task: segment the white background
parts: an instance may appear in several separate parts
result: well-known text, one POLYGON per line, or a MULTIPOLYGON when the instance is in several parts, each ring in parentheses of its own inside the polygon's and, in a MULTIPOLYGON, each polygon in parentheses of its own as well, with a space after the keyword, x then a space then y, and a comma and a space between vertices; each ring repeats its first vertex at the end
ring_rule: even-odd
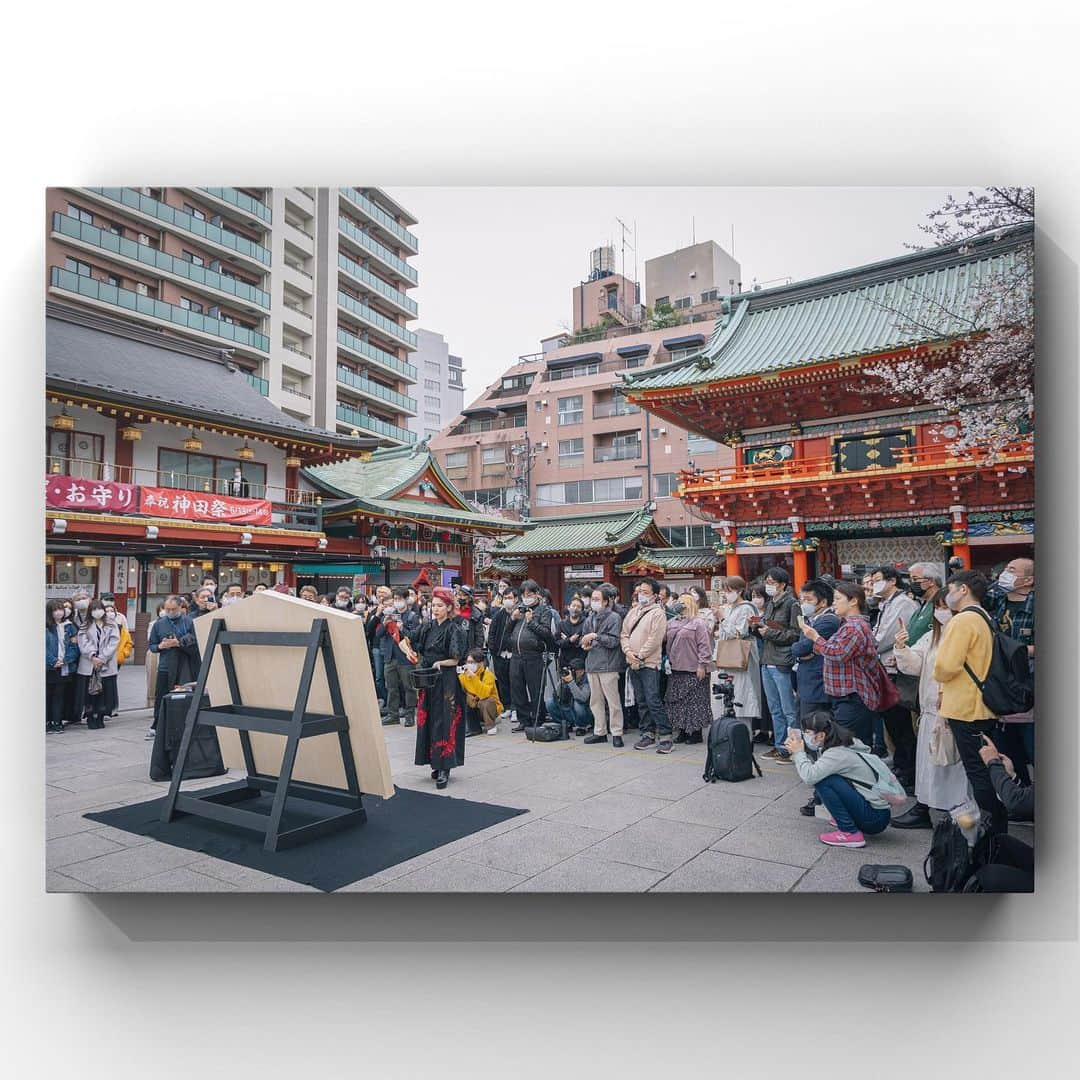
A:
POLYGON ((3 98, 7 131, 4 236, 6 518, 2 650, 7 701, 0 828, 4 889, 4 1065, 21 1077, 326 1076, 544 1076, 929 1077, 979 1074, 1057 1076, 1056 1053, 1073 1065, 1077 971, 1077 266, 1080 255, 1077 24, 1069 6, 1049 2, 661 4, 223 4, 19 5, 6 12, 3 98), (299 897, 44 896, 40 679, 41 553, 43 186, 49 183, 355 183, 357 178, 380 184, 968 185, 1035 182, 1039 190, 1040 324, 1038 576, 1040 592, 1039 893, 1034 897, 299 897))

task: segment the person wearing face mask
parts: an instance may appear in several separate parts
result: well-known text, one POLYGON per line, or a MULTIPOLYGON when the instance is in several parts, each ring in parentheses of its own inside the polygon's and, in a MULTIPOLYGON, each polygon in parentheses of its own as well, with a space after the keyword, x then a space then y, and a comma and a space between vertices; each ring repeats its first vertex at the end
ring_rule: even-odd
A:
POLYGON ((383 653, 383 666, 387 697, 387 714, 382 723, 387 726, 399 723, 406 727, 414 726, 417 697, 409 673, 414 667, 400 645, 403 638, 415 643, 420 627, 420 620, 416 613, 408 608, 406 588, 398 587, 393 590, 391 610, 385 614, 375 632, 375 644, 383 653))
POLYGON ((462 585, 457 588, 455 599, 455 617, 459 619, 466 634, 469 649, 477 648, 482 650, 484 646, 484 631, 483 616, 476 607, 472 586, 462 585))
POLYGON ((904 829, 932 829, 930 808, 947 812, 970 798, 968 780, 949 727, 937 711, 941 688, 932 674, 944 628, 953 617, 942 591, 937 590, 931 629, 912 644, 908 629, 901 627, 896 636, 893 649, 899 671, 919 678, 920 711, 915 758, 915 804, 903 814, 891 820, 893 827, 904 829))
POLYGON ((512 655, 509 645, 509 634, 511 627, 510 614, 518 599, 516 590, 504 582, 499 582, 500 591, 493 600, 498 599, 499 603, 494 608, 488 632, 487 642, 492 660, 491 665, 494 672, 500 699, 504 705, 504 711, 501 718, 508 718, 512 715, 510 711, 511 695, 510 667, 512 655))
MULTIPOLYGON (((120 637, 120 641, 116 654, 117 667, 122 666, 133 654, 133 645, 126 617, 116 609, 115 595, 110 592, 101 593, 101 599, 107 613, 107 617, 115 621, 120 637)), ((106 695, 106 716, 110 718, 118 715, 119 707, 117 679, 104 682, 104 691, 106 695)))
POLYGON ((821 843, 835 847, 862 848, 866 846, 865 836, 880 834, 888 827, 891 815, 890 804, 875 789, 880 779, 889 775, 889 769, 869 751, 869 747, 835 722, 827 711, 809 713, 802 730, 793 727, 789 733, 786 746, 801 780, 810 786, 832 816, 834 829, 819 836, 821 843), (816 752, 816 759, 811 761, 807 748, 816 752))
POLYGON ((318 603, 318 595, 317 591, 313 585, 304 585, 299 591, 298 595, 300 599, 313 603, 318 603))
POLYGON ((624 618, 620 635, 620 643, 630 671, 630 679, 638 712, 641 737, 634 745, 634 749, 645 750, 656 748, 656 753, 669 754, 674 748, 671 723, 660 692, 660 666, 668 618, 659 601, 659 587, 655 579, 647 577, 638 581, 635 606, 624 618))
POLYGON ((353 603, 350 589, 346 586, 341 586, 336 591, 334 596, 333 605, 336 609, 351 612, 353 609, 353 603))
POLYGON ((908 647, 914 646, 924 634, 932 630, 937 597, 941 594, 946 576, 944 566, 936 563, 919 562, 911 565, 909 572, 909 580, 912 597, 919 606, 918 610, 905 624, 908 634, 908 647))
MULTIPOLYGON (((499 696, 493 671, 486 666, 484 650, 479 648, 473 648, 466 655, 463 673, 458 676, 460 685, 465 696, 466 709, 477 714, 479 721, 479 728, 487 735, 498 735, 497 721, 502 711, 502 703, 499 696)), ((466 726, 472 730, 473 726, 467 722, 466 726)))
POLYGON ((64 731, 65 707, 67 691, 80 660, 80 650, 76 628, 65 616, 64 601, 54 599, 47 602, 45 611, 46 729, 46 733, 60 733, 64 731))
POLYGON ((978 754, 984 742, 982 736, 991 736, 996 724, 996 718, 984 702, 978 684, 986 678, 990 665, 993 646, 993 634, 988 616, 981 606, 987 587, 986 578, 978 571, 964 570, 951 575, 947 583, 946 602, 953 615, 944 630, 933 666, 933 676, 940 685, 939 714, 945 718, 951 730, 974 797, 984 817, 989 819, 991 834, 1007 832, 1008 819, 1006 811, 998 799, 989 772, 978 754))
MULTIPOLYGON (((811 712, 831 710, 831 703, 824 689, 823 677, 824 659, 814 651, 813 642, 803 633, 792 646, 792 655, 798 665, 796 672, 799 716, 801 720, 811 712)), ((807 625, 814 628, 820 637, 827 640, 840 628, 840 620, 831 609, 835 590, 820 579, 811 579, 800 589, 800 611, 807 625)))
POLYGON ((713 642, 706 623, 699 615, 696 595, 689 591, 679 595, 671 606, 673 615, 666 628, 666 650, 671 668, 664 699, 665 707, 675 733, 674 743, 702 743, 702 731, 712 720, 710 673, 713 667, 713 642))
POLYGON ((232 605, 244 598, 242 587, 238 584, 232 584, 227 587, 225 594, 221 599, 221 606, 224 608, 232 605))
POLYGON ((790 585, 790 578, 784 567, 774 567, 765 574, 764 586, 767 599, 761 617, 750 619, 750 631, 757 635, 761 648, 762 681, 773 723, 774 747, 763 756, 774 760, 787 761, 790 757, 784 747, 785 734, 788 728, 797 726, 797 714, 792 676, 793 660, 790 648, 800 635, 797 619, 801 616, 801 610, 790 585))
MULTIPOLYGON (((900 574, 894 566, 882 566, 871 574, 873 591, 878 600, 878 618, 874 631, 879 657, 893 684, 898 682, 897 666, 893 653, 893 645, 896 634, 902 625, 907 625, 919 610, 917 603, 899 588, 900 574)), ((885 728, 894 746, 892 769, 906 788, 912 788, 915 780, 915 734, 911 708, 902 701, 882 712, 885 728)))
POLYGON ((77 676, 83 686, 83 697, 89 709, 87 720, 87 729, 96 730, 103 728, 109 705, 115 694, 115 684, 117 673, 116 653, 120 640, 120 633, 114 616, 109 613, 100 599, 95 599, 89 604, 90 621, 78 634, 80 656, 77 672, 77 676))
POLYGON ((569 603, 565 618, 561 621, 556 637, 558 652, 558 663, 560 668, 583 669, 585 665, 585 653, 580 641, 584 632, 584 618, 583 604, 580 597, 575 596, 569 603))
POLYGON ((153 709, 155 704, 157 678, 159 667, 159 653, 149 650, 149 636, 155 623, 163 617, 164 611, 164 604, 158 604, 155 614, 155 619, 147 626, 147 650, 145 658, 146 700, 147 709, 153 709))
POLYGON ((154 701, 154 720, 146 736, 153 739, 160 712, 162 698, 176 686, 194 680, 197 676, 201 661, 192 618, 183 611, 180 595, 170 595, 162 606, 162 616, 151 627, 148 645, 149 652, 158 654, 159 659, 154 701))
MULTIPOLYGON (((745 720, 753 733, 760 730, 762 713, 762 690, 757 640, 749 633, 749 619, 759 611, 746 597, 746 581, 740 576, 729 576, 724 579, 721 589, 724 601, 717 629, 718 641, 749 640, 751 645, 745 668, 722 668, 717 671, 732 676, 733 682, 736 717, 745 720)), ((714 696, 712 705, 714 720, 724 712, 722 700, 714 696)))
POLYGON ((517 732, 540 723, 543 702, 544 654, 554 652, 555 640, 551 629, 552 621, 551 609, 542 603, 540 585, 528 578, 522 585, 520 602, 510 613, 509 648, 512 654, 510 669, 512 702, 517 721, 511 731, 517 732))
POLYGON ((620 642, 622 618, 614 608, 617 590, 609 584, 603 584, 591 592, 589 613, 584 621, 580 643, 585 655, 585 669, 590 691, 589 699, 593 720, 593 733, 583 738, 585 743, 607 742, 610 727, 613 746, 623 748, 624 718, 620 688, 620 673, 625 669, 625 661, 620 642))

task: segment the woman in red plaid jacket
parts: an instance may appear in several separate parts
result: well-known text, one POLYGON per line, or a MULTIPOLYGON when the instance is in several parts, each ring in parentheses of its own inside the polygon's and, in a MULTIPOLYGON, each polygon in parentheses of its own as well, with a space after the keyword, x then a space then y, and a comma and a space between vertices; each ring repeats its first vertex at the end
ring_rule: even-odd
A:
POLYGON ((841 581, 835 586, 833 610, 841 620, 841 628, 826 640, 800 618, 800 627, 804 635, 814 642, 814 651, 824 657, 823 678, 825 692, 832 700, 834 720, 868 745, 872 744, 874 722, 882 704, 877 646, 866 612, 865 592, 859 585, 841 581))

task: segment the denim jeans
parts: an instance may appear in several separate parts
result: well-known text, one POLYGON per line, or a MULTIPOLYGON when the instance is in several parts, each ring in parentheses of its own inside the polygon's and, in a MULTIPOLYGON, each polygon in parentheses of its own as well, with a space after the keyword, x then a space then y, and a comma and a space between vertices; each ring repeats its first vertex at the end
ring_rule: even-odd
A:
POLYGON ((553 698, 549 698, 545 703, 548 715, 551 720, 557 723, 565 722, 569 728, 586 728, 592 730, 594 719, 589 705, 573 700, 569 706, 562 705, 553 698))
POLYGON ((768 665, 761 668, 762 682, 772 719, 773 725, 774 743, 777 748, 782 748, 787 736, 787 728, 797 728, 795 699, 791 681, 791 673, 789 669, 768 665))
POLYGON ((660 694, 660 674, 657 669, 643 667, 629 672, 639 719, 639 729, 643 735, 650 735, 661 741, 670 741, 672 737, 672 727, 660 694))
POLYGON ((815 791, 836 822, 838 830, 849 833, 857 831, 870 835, 885 831, 892 816, 887 808, 879 809, 872 806, 847 779, 837 774, 832 774, 825 777, 815 785, 815 791))
POLYGON ((386 690, 384 674, 385 656, 381 649, 375 648, 371 653, 373 661, 373 671, 377 696, 378 700, 386 702, 386 690))

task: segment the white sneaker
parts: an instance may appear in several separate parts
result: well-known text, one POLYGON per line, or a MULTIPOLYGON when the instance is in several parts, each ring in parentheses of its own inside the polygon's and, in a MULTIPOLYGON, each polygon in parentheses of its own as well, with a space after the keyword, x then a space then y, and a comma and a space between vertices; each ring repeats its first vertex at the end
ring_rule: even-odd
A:
POLYGON ((493 725, 492 727, 487 730, 485 734, 489 736, 494 736, 498 734, 498 730, 497 725, 493 725))
POLYGON ((156 733, 154 729, 150 727, 144 736, 145 740, 151 740, 155 738, 156 733))

